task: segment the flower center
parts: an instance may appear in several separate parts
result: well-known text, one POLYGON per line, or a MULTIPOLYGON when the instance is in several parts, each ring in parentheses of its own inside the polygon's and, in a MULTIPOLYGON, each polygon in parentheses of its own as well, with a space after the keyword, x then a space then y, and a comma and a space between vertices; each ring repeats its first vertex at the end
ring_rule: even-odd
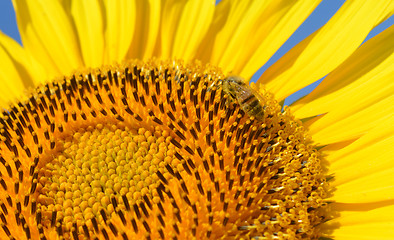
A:
MULTIPOLYGON (((129 207, 127 199, 131 199, 133 203, 140 202, 147 198, 157 201, 152 194, 153 190, 157 188, 159 182, 156 173, 159 169, 164 170, 160 165, 164 160, 164 158, 173 157, 166 143, 167 132, 157 131, 153 133, 141 127, 136 131, 116 125, 105 126, 99 124, 94 127, 90 126, 86 129, 81 129, 63 142, 62 151, 52 161, 46 164, 45 169, 38 182, 39 194, 37 201, 46 210, 42 214, 47 221, 45 225, 50 225, 52 214, 55 210, 58 217, 64 220, 66 229, 71 229, 74 222, 79 226, 93 218, 97 218, 99 222, 105 224, 106 217, 117 213, 125 222, 124 216, 120 210, 125 210, 129 207)), ((89 227, 98 228, 97 222, 96 226, 89 223, 89 227)))
POLYGON ((11 106, 1 117, 0 169, 1 173, 0 184, 8 194, 0 199, 2 227, 6 234, 14 238, 53 239, 61 236, 65 239, 141 239, 241 238, 274 239, 315 238, 319 236, 317 226, 325 219, 320 210, 324 205, 326 185, 320 164, 319 156, 300 121, 294 119, 288 111, 283 111, 268 92, 259 92, 233 77, 225 78, 216 67, 153 61, 148 63, 131 62, 118 66, 81 72, 37 88, 26 101, 11 106))

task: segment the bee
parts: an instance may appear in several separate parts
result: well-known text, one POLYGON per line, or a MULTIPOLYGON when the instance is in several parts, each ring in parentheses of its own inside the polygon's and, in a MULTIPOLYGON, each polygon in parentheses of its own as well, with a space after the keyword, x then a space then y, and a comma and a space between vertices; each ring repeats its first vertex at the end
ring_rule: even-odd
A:
POLYGON ((228 95, 230 102, 238 102, 241 109, 251 117, 255 117, 255 119, 260 121, 263 120, 265 107, 263 104, 262 96, 258 92, 253 89, 246 83, 244 81, 241 77, 235 76, 230 76, 224 79, 218 80, 216 84, 220 84, 224 93, 228 95))

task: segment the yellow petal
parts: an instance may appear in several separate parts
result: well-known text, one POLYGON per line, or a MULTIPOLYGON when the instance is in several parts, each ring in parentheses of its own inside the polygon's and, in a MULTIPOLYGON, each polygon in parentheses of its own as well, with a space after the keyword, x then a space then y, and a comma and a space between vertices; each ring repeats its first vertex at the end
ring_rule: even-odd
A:
POLYGON ((198 57, 203 60, 219 66, 226 71, 232 71, 233 74, 239 74, 246 78, 251 77, 275 52, 287 39, 307 17, 317 5, 319 1, 225 1, 221 1, 216 8, 212 25, 204 41, 201 45, 198 57))
MULTIPOLYGON (((387 119, 391 117, 394 110, 394 94, 381 100, 380 99, 375 103, 363 109, 358 112, 349 114, 348 109, 339 107, 336 111, 329 112, 318 120, 313 123, 309 126, 309 131, 315 141, 320 145, 324 145, 356 139, 366 133, 367 131, 375 126, 380 124, 387 119)), ((358 102, 346 102, 342 104, 354 104, 357 109, 358 102)))
POLYGON ((323 82, 312 92, 296 103, 291 107, 297 118, 305 118, 329 112, 334 111, 340 106, 340 108, 346 108, 350 114, 368 106, 370 104, 393 94, 394 81, 392 79, 394 72, 394 25, 382 33, 368 41, 358 49, 342 64, 325 78, 323 82))
POLYGON ((348 204, 333 204, 333 208, 339 210, 341 216, 326 223, 327 226, 332 225, 332 232, 330 236, 337 240, 347 239, 354 239, 376 240, 393 239, 394 233, 394 223, 393 218, 394 206, 392 203, 387 205, 379 204, 368 204, 360 207, 356 205, 348 204))
POLYGON ((105 3, 106 18, 105 39, 105 63, 112 63, 115 61, 119 62, 124 59, 130 46, 134 33, 136 18, 135 20, 136 10, 136 5, 135 1, 120 1, 106 0, 105 3))
POLYGON ((23 83, 13 62, 3 47, 0 47, 0 57, 1 61, 0 76, 1 85, 0 90, 0 107, 3 108, 7 107, 9 101, 17 98, 22 96, 24 87, 23 83))
POLYGON ((187 2, 183 1, 170 0, 165 2, 164 1, 163 11, 163 15, 166 16, 162 18, 161 30, 160 34, 161 40, 161 57, 164 59, 169 59, 174 46, 174 40, 176 33, 177 27, 181 17, 182 12, 184 7, 187 2))
POLYGON ((388 12, 393 11, 393 4, 386 1, 346 1, 334 16, 330 20, 326 25, 297 45, 277 62, 264 72, 258 82, 265 84, 268 90, 273 91, 279 101, 298 90, 310 84, 326 75, 340 64, 356 50, 368 34, 373 27, 387 17, 388 12))
MULTIPOLYGON (((355 141, 346 144, 345 146, 339 147, 334 144, 328 146, 324 148, 324 152, 327 156, 326 157, 330 164, 330 170, 333 172, 337 172, 349 164, 346 161, 342 164, 343 159, 358 153, 356 152, 363 151, 375 144, 390 138, 394 135, 394 128, 389 126, 394 126, 394 117, 391 115, 390 117, 383 121, 370 130, 364 135, 355 141)), ((368 168, 367 164, 364 168, 368 168)), ((361 163, 358 161, 354 163, 361 163)), ((368 164, 371 162, 365 162, 368 164)), ((383 151, 378 151, 379 153, 383 151)))
POLYGON ((84 62, 86 66, 91 67, 97 67, 103 65, 104 38, 103 33, 103 21, 102 10, 100 4, 97 0, 87 0, 85 1, 72 1, 71 12, 75 23, 79 38, 80 45, 84 62))
POLYGON ((132 41, 131 46, 128 53, 128 58, 147 59, 158 56, 158 52, 155 51, 157 38, 159 31, 161 16, 160 12, 161 8, 161 0, 150 0, 148 1, 136 1, 136 17, 135 30, 132 41))
POLYGON ((4 34, 0 32, 0 59, 1 63, 0 70, 0 80, 2 84, 0 91, 0 106, 5 107, 9 102, 18 98, 20 99, 24 93, 24 90, 33 87, 40 82, 46 79, 46 74, 41 65, 34 60, 29 53, 19 45, 16 41, 4 34))
POLYGON ((255 28, 257 22, 262 22, 263 13, 267 12, 270 5, 268 1, 250 1, 221 1, 216 8, 213 23, 207 36, 206 42, 202 46, 203 51, 211 50, 204 61, 209 61, 213 64, 218 65, 226 71, 234 70, 235 61, 240 53, 240 46, 245 45, 250 35, 250 32, 253 27, 255 28), (211 45, 213 46, 210 48, 205 46, 211 45))
MULTIPOLYGON (((347 182, 335 187, 334 196, 328 200, 350 203, 360 203, 380 201, 389 200, 394 200, 394 178, 393 180, 394 169, 392 168, 385 171, 379 171, 382 169, 378 169, 378 172, 374 173, 369 173, 366 175, 362 175, 362 169, 355 167, 352 170, 357 172, 357 174, 351 174, 355 179, 347 182)), ((381 157, 369 159, 372 163, 374 161, 385 160, 384 157, 391 157, 390 161, 394 158, 393 154, 387 154, 381 157)), ((347 172, 351 173, 352 169, 351 169, 347 169, 347 172)))
POLYGON ((164 6, 161 30, 161 57, 165 59, 167 58, 171 58, 187 60, 191 60, 194 56, 200 43, 205 35, 211 22, 215 7, 214 1, 208 0, 203 0, 181 1, 174 0, 172 1, 166 1, 164 6), (196 9, 200 9, 197 12, 196 9))
POLYGON ((239 73, 243 76, 250 77, 262 66, 263 66, 304 21, 307 18, 320 2, 315 0, 310 0, 306 1, 282 1, 287 4, 283 10, 279 8, 283 8, 283 4, 278 1, 272 1, 279 4, 275 7, 279 9, 272 9, 272 16, 268 18, 268 20, 263 22, 263 24, 259 23, 257 30, 253 30, 253 39, 249 39, 247 44, 241 51, 240 57, 245 60, 239 61, 245 65, 236 65, 234 71, 239 73))
MULTIPOLYGON (((0 32, 0 44, 13 62, 13 64, 19 76, 18 78, 12 78, 12 82, 17 81, 22 81, 24 88, 32 87, 36 84, 40 82, 39 80, 43 80, 46 76, 44 71, 41 65, 34 60, 15 40, 0 32)), ((1 68, 6 68, 2 64, 1 68)))
POLYGON ((358 203, 380 201, 394 199, 394 178, 391 177, 394 172, 394 168, 392 164, 392 159, 394 159, 394 152, 389 150, 394 144, 394 130, 392 127, 394 124, 394 117, 392 116, 352 143, 341 149, 336 149, 329 146, 324 149, 325 158, 329 163, 329 175, 335 176, 331 182, 331 186, 335 188, 334 194, 331 199, 332 201, 349 202, 358 203))
POLYGON ((70 20, 61 5, 58 1, 33 1, 13 0, 16 12, 18 24, 24 48, 44 67, 47 72, 48 77, 51 78, 57 75, 68 73, 78 68, 82 64, 78 45, 78 41, 70 20))

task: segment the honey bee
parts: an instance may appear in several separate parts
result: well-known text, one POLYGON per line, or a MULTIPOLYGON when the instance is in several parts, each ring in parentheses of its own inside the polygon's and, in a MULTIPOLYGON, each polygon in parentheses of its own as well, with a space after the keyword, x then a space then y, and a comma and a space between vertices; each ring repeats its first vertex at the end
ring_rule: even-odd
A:
POLYGON ((256 91, 249 86, 241 77, 235 76, 230 76, 226 78, 218 81, 217 80, 217 84, 220 84, 222 88, 224 93, 228 95, 230 102, 238 102, 238 103, 242 110, 246 113, 251 117, 255 117, 256 120, 263 120, 265 107, 262 102, 263 102, 261 95, 256 91))

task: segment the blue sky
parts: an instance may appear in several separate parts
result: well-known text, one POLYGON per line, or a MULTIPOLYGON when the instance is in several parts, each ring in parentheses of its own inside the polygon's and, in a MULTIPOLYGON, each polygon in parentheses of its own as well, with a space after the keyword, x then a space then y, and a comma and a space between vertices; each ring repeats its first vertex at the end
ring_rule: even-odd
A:
MULTIPOLYGON (((330 19, 344 2, 344 0, 323 0, 321 3, 310 16, 288 40, 256 74, 253 79, 256 80, 261 73, 287 52, 291 48, 302 40, 307 36, 319 28, 330 19)), ((0 30, 13 38, 19 42, 21 42, 16 23, 14 11, 12 5, 11 0, 0 0, 0 30)), ((320 81, 317 82, 307 87, 288 97, 285 102, 285 105, 288 105, 297 99, 307 94, 315 88, 320 81)), ((376 35, 388 27, 394 24, 394 15, 378 26, 368 35, 367 39, 368 39, 376 35)))

